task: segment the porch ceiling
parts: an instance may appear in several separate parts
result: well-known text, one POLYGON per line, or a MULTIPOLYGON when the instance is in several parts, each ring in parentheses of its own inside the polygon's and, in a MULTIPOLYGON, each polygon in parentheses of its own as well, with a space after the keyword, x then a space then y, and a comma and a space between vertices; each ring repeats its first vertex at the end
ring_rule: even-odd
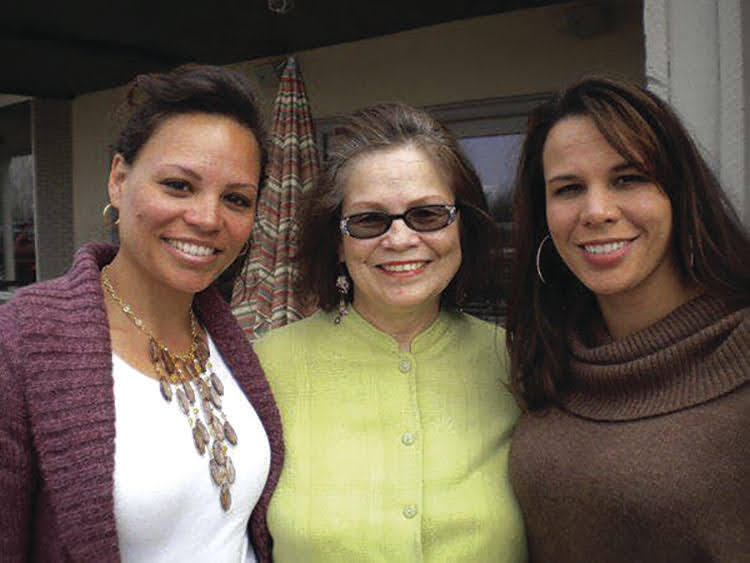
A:
POLYGON ((41 97, 64 98, 123 84, 138 73, 165 69, 189 61, 222 64, 268 56, 278 56, 301 50, 362 39, 455 20, 557 3, 564 0, 460 0, 449 2, 416 0, 295 0, 295 8, 286 15, 273 14, 267 7, 268 0, 117 0, 73 0, 69 2, 22 0, 6 3, 0 10, 0 51, 3 61, 0 71, 0 92, 41 97))

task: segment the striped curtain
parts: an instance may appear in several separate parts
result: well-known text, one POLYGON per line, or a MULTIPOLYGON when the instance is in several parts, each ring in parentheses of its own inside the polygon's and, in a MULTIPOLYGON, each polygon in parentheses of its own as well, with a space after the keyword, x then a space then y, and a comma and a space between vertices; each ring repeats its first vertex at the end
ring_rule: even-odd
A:
POLYGON ((259 201, 250 254, 245 270, 234 291, 233 308, 240 324, 250 340, 254 340, 268 330, 298 320, 312 312, 304 309, 294 290, 296 270, 292 260, 297 249, 296 234, 296 215, 301 194, 311 186, 318 172, 318 161, 309 106, 302 78, 294 58, 290 57, 285 64, 275 102, 267 175, 259 201))

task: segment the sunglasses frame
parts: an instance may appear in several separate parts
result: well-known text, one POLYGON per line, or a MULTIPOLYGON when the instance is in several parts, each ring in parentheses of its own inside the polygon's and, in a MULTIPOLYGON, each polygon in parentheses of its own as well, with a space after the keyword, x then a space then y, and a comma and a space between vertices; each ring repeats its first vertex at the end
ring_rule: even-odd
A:
POLYGON ((339 224, 341 233, 356 239, 369 239, 376 238, 385 234, 391 227, 394 220, 399 219, 403 220, 407 227, 416 232, 434 232, 446 228, 456 220, 458 209, 458 205, 454 204, 429 204, 425 205, 420 205, 408 208, 404 213, 398 214, 390 214, 384 211, 369 211, 350 215, 341 219, 339 224), (430 229, 418 229, 413 227, 407 219, 407 215, 414 210, 426 208, 434 208, 437 207, 447 209, 449 213, 446 223, 438 228, 430 229), (376 214, 387 218, 388 222, 383 232, 370 236, 356 236, 350 232, 348 223, 352 218, 367 214, 376 214))

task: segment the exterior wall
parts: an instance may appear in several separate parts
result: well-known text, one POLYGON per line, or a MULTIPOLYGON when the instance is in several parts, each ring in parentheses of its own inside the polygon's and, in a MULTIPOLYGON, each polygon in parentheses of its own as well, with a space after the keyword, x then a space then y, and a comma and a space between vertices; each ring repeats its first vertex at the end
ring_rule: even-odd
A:
POLYGON ((32 151, 34 155, 35 197, 35 211, 37 280, 43 280, 58 276, 67 270, 71 263, 74 249, 72 232, 70 227, 73 222, 73 195, 71 109, 71 102, 62 100, 33 99, 32 104, 32 151))
POLYGON ((750 60, 750 32, 747 28, 750 6, 741 0, 644 0, 644 26, 646 38, 646 76, 649 87, 664 99, 670 102, 681 116, 719 178, 745 224, 750 225, 750 149, 747 137, 750 121, 750 79, 746 65, 750 60))
POLYGON ((298 57, 315 118, 323 118, 379 101, 401 100, 417 106, 441 105, 461 101, 539 93, 552 91, 588 72, 605 72, 642 80, 644 52, 640 2, 610 2, 613 6, 613 30, 583 38, 574 36, 567 22, 575 14, 570 12, 580 3, 558 5, 454 22, 379 38, 302 52, 298 57))
MULTIPOLYGON (((610 24, 596 27, 597 13, 593 13, 594 26, 582 30, 569 23, 581 17, 580 2, 558 5, 454 22, 376 38, 296 53, 304 78, 314 118, 320 119, 376 102, 397 99, 419 106, 431 106, 473 100, 549 92, 588 72, 606 72, 639 80, 644 78, 644 47, 640 1, 607 0, 604 4, 614 5, 610 24)), ((75 213, 75 244, 104 236, 99 213, 106 200, 107 150, 113 130, 107 118, 121 91, 109 90, 78 97, 73 102, 75 213)), ((270 61, 262 59, 233 65, 247 74, 263 96, 269 117, 275 92, 273 80, 260 82, 255 69, 270 61)))
POLYGON ((742 42, 743 77, 744 99, 744 125, 745 137, 743 142, 744 148, 744 176, 741 183, 744 187, 744 206, 743 217, 745 225, 750 229, 750 141, 748 141, 748 134, 750 131, 750 2, 741 2, 741 11, 740 18, 743 31, 742 42))
POLYGON ((114 108, 120 103, 125 92, 124 88, 116 88, 80 96, 73 101, 72 121, 73 135, 73 199, 74 203, 73 218, 74 231, 73 236, 75 249, 87 240, 111 240, 111 232, 104 227, 101 211, 108 201, 107 186, 110 159, 109 148, 114 140, 118 128, 113 117, 114 108))

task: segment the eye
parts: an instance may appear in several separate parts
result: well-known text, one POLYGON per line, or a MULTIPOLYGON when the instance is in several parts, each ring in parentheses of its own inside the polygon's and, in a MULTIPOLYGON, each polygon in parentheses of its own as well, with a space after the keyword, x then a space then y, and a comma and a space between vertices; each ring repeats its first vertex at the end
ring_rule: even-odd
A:
POLYGON ((223 198, 232 206, 241 209, 252 209, 254 205, 254 199, 240 193, 230 193, 223 198))
POLYGON ((552 194, 555 196, 566 196, 573 195, 579 192, 583 189, 583 185, 579 183, 571 183, 569 184, 559 185, 552 188, 552 194))
POLYGON ((381 212, 377 212, 366 212, 353 215, 349 217, 349 223, 359 226, 366 227, 378 226, 382 225, 384 221, 388 221, 388 216, 381 212))
POLYGON ((446 223, 450 213, 449 209, 445 206, 441 205, 427 205, 411 208, 406 213, 409 220, 414 226, 427 229, 442 226, 446 223))
POLYGON ((633 173, 629 174, 625 174, 618 176, 615 180, 614 184, 618 186, 627 186, 631 185, 647 183, 650 181, 649 178, 641 174, 633 173))
POLYGON ((160 184, 172 190, 178 192, 187 192, 191 190, 191 186, 189 182, 183 180, 175 179, 170 179, 160 182, 160 184))

